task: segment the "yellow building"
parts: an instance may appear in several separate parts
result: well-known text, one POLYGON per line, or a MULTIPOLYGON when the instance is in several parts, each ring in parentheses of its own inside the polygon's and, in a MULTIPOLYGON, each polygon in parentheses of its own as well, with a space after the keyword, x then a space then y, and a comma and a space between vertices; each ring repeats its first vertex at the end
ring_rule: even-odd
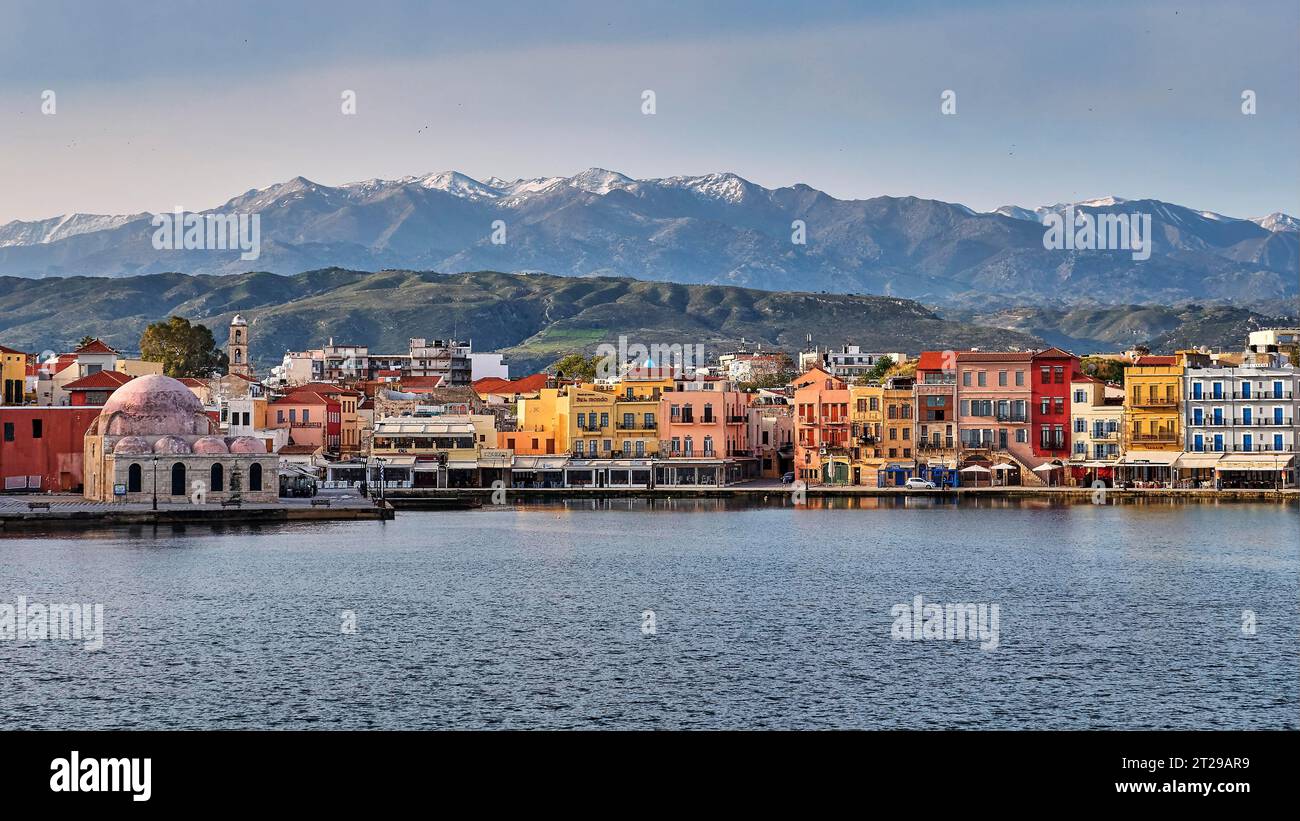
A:
POLYGON ((915 418, 913 390, 913 381, 909 378, 899 377, 886 380, 882 395, 882 407, 884 415, 881 425, 881 435, 880 447, 883 457, 889 462, 909 462, 913 460, 913 448, 912 431, 915 418))
POLYGON ((850 386, 850 438, 849 442, 851 458, 850 480, 854 485, 877 486, 878 472, 884 465, 881 448, 884 396, 884 387, 879 385, 850 386))
POLYGON ((4 389, 0 397, 0 405, 20 405, 24 403, 26 376, 27 354, 17 350, 0 345, 0 385, 4 389))
POLYGON ((1123 410, 1123 447, 1126 452, 1139 450, 1182 451, 1182 379, 1184 367, 1178 356, 1140 356, 1125 371, 1125 396, 1123 410))

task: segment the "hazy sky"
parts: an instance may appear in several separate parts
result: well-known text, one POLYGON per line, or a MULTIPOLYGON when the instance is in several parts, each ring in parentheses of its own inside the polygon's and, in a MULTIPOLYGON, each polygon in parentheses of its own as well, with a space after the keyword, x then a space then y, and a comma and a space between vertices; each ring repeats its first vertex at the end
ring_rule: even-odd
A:
POLYGON ((326 184, 454 169, 479 178, 568 175, 594 165, 641 177, 732 171, 769 188, 803 182, 842 198, 908 194, 959 202, 984 211, 1007 203, 1030 206, 1108 195, 1154 197, 1244 218, 1300 209, 1300 4, 1293 0, 1191 3, 921 2, 832 3, 700 2, 279 2, 232 0, 119 3, 6 0, 0 6, 0 222, 74 212, 115 213, 213 207, 238 193, 300 175, 326 184), (342 115, 340 94, 356 91, 357 115, 342 115), (940 114, 941 93, 956 91, 956 115, 940 114), (641 114, 641 93, 655 90, 657 114, 641 114), (1257 114, 1240 111, 1245 88, 1257 93, 1257 114), (41 95, 55 91, 56 114, 41 114, 41 95))

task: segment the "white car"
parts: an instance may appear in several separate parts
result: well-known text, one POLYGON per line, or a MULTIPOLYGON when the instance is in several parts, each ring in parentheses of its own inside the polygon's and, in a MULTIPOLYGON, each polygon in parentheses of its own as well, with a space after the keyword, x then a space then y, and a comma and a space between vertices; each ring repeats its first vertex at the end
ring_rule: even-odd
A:
POLYGON ((910 489, 936 489, 936 483, 919 477, 914 477, 906 480, 905 484, 905 488, 910 489))

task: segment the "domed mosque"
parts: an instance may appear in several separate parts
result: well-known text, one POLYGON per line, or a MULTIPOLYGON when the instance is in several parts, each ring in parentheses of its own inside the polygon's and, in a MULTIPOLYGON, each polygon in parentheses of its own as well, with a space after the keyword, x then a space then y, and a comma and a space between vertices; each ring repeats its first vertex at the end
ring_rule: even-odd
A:
POLYGON ((126 382, 109 396, 99 415, 86 432, 84 442, 84 497, 103 502, 151 502, 155 497, 161 502, 214 504, 234 498, 247 502, 276 502, 278 495, 277 459, 257 437, 222 437, 216 423, 204 410, 197 396, 179 380, 159 375, 145 375, 126 382))

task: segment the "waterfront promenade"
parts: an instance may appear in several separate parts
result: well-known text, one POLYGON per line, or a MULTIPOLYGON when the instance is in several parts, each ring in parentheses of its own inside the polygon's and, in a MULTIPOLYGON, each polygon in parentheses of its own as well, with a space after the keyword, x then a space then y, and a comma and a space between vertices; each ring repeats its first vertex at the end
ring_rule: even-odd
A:
POLYGON ((274 503, 253 503, 234 505, 159 502, 155 511, 150 503, 111 503, 89 500, 78 494, 20 494, 0 496, 0 531, 22 531, 45 528, 76 528, 106 525, 172 524, 212 524, 306 522, 392 519, 393 510, 353 493, 333 493, 310 498, 283 498, 274 503))

